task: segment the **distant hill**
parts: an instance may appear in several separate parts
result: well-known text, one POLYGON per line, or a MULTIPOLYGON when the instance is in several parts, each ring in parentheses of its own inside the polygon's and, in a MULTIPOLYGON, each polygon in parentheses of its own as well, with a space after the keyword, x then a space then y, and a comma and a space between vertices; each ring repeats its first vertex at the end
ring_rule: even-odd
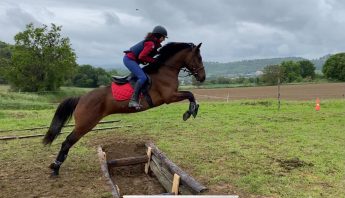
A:
POLYGON ((314 65, 316 68, 316 70, 322 70, 322 68, 327 59, 333 54, 329 54, 327 55, 326 55, 317 59, 314 59, 310 60, 314 65))
MULTIPOLYGON (((204 65, 206 69, 207 76, 211 77, 214 76, 250 76, 255 75, 255 71, 262 71, 264 67, 268 65, 272 65, 279 64, 284 61, 294 61, 309 60, 301 57, 286 57, 284 58, 257 59, 239 61, 224 63, 214 62, 210 62, 204 61, 204 65)), ((127 74, 128 72, 124 65, 120 64, 104 64, 99 66, 105 69, 115 69, 123 75, 127 74)), ((327 55, 320 58, 310 60, 315 66, 317 70, 321 71, 322 67, 325 62, 331 55, 327 55)), ((184 74, 180 74, 183 76, 184 74)))
MULTIPOLYGON (((213 62, 204 62, 204 65, 206 69, 206 72, 208 76, 228 76, 249 75, 254 75, 256 71, 262 71, 264 67, 268 65, 272 65, 279 64, 284 61, 296 61, 307 60, 307 59, 300 57, 287 57, 283 58, 278 58, 262 59, 258 59, 238 61, 225 63, 213 62)), ((326 55, 318 59, 309 60, 315 65, 317 71, 318 70, 322 70, 322 67, 325 62, 330 55, 326 55)))

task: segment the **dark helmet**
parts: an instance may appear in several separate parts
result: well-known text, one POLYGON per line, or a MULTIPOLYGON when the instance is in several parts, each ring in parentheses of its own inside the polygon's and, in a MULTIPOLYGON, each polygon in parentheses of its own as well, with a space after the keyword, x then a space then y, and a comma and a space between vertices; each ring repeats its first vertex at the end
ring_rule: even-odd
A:
POLYGON ((154 28, 152 32, 153 33, 161 34, 162 35, 166 37, 167 37, 167 30, 162 26, 158 26, 154 27, 154 28))

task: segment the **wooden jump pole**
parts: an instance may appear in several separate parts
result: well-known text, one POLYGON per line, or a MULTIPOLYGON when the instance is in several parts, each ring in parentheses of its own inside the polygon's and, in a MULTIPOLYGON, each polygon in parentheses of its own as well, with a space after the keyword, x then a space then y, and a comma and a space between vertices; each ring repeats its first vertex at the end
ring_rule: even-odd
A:
POLYGON ((107 163, 109 167, 116 167, 132 165, 147 163, 148 159, 149 158, 145 155, 143 156, 133 157, 123 158, 107 161, 107 163))
MULTIPOLYGON (((157 178, 158 180, 161 184, 166 190, 168 192, 174 195, 176 193, 172 193, 172 187, 174 184, 173 185, 174 176, 168 169, 165 164, 160 161, 155 155, 152 155, 152 159, 150 162, 150 169, 154 174, 157 178)), ((184 184, 180 183, 179 186, 178 190, 180 194, 187 195, 199 194, 200 193, 196 192, 188 186, 187 186, 184 184)))
POLYGON ((121 198, 120 193, 118 189, 118 186, 114 184, 112 180, 111 179, 109 172, 108 165, 106 159, 106 153, 104 152, 103 151, 101 146, 99 146, 97 150, 98 152, 98 157, 101 165, 101 169, 105 177, 106 181, 110 187, 112 192, 113 197, 117 198, 121 198))
MULTIPOLYGON (((157 173, 160 175, 164 175, 164 168, 162 167, 167 167, 168 174, 169 176, 167 177, 171 178, 173 174, 176 174, 180 176, 180 183, 186 186, 192 190, 194 194, 198 194, 203 192, 207 190, 207 188, 199 183, 180 168, 166 157, 164 153, 157 148, 153 143, 147 143, 146 145, 147 147, 151 147, 152 151, 152 160, 150 164, 151 168, 154 172, 155 174, 157 173), (159 165, 159 164, 165 164, 160 166, 159 165), (154 169, 162 170, 158 171, 154 169)), ((169 186, 170 184, 170 191, 172 185, 170 179, 167 183, 166 179, 162 179, 165 177, 161 177, 161 180, 163 181, 162 185, 165 186, 169 186)), ((157 177, 159 179, 160 179, 158 175, 157 177)))
POLYGON ((180 176, 175 173, 174 175, 172 188, 171 192, 175 194, 176 195, 178 195, 179 190, 180 176))
POLYGON ((153 148, 149 147, 147 149, 147 162, 146 160, 147 163, 145 165, 145 173, 148 174, 149 173, 150 163, 152 153, 152 149, 153 148))

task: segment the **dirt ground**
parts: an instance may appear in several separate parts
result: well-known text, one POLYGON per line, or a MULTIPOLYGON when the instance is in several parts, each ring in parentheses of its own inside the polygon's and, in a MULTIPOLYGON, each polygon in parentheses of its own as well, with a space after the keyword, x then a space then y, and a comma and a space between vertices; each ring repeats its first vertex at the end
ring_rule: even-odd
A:
MULTIPOLYGON (((11 153, 11 157, 8 159, 0 160, 0 198, 6 198, 15 197, 13 198, 30 197, 34 198, 43 197, 47 198, 60 197, 94 197, 103 193, 107 194, 107 187, 96 166, 97 160, 88 156, 83 159, 77 159, 72 157, 64 164, 65 166, 61 168, 60 176, 57 178, 50 178, 50 171, 48 167, 55 155, 57 148, 58 147, 51 149, 41 146, 41 139, 33 138, 32 139, 22 140, 14 140, 10 142, 0 141, 0 149, 2 156, 5 153, 11 153), (80 163, 85 163, 85 169, 79 169, 75 164, 77 160, 80 163), (13 144, 13 141, 18 141, 19 143, 13 144)), ((90 152, 90 156, 95 155, 90 152)))
MULTIPOLYGON (((345 99, 345 83, 326 83, 324 84, 315 84, 293 85, 282 85, 280 88, 280 93, 281 99, 286 100, 315 100, 316 98, 323 99, 337 99, 341 98, 345 99)), ((267 86, 265 87, 258 87, 236 88, 209 89, 193 89, 192 91, 197 99, 198 100, 227 101, 228 100, 252 99, 278 98, 278 86, 267 86)))

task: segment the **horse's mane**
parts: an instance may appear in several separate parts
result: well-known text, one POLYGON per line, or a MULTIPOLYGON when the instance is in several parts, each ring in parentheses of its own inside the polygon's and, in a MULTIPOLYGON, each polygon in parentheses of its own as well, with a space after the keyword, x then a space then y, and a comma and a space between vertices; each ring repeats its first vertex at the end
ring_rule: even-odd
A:
MULTIPOLYGON (((182 50, 187 48, 191 48, 195 46, 193 43, 188 43, 174 42, 170 42, 159 49, 158 54, 159 55, 155 58, 159 61, 157 62, 163 63, 178 52, 182 50)), ((153 64, 149 64, 143 68, 144 72, 149 74, 152 73, 156 73, 162 65, 153 64)))

